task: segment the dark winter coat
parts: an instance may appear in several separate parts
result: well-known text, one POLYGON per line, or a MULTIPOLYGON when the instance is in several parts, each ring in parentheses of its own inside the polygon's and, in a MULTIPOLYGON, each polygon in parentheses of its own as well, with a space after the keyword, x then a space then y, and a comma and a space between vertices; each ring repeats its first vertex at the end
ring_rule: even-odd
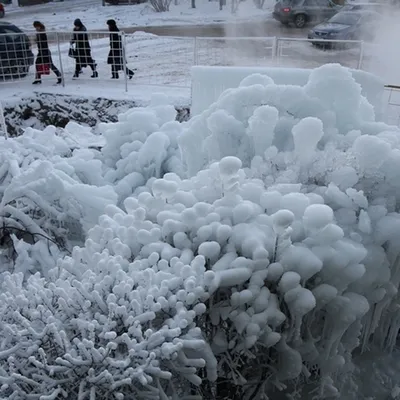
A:
POLYGON ((47 34, 44 32, 40 32, 36 34, 36 41, 38 49, 38 52, 36 60, 36 65, 47 64, 52 64, 51 52, 50 52, 48 43, 47 34))
POLYGON ((86 27, 82 25, 81 27, 75 27, 73 36, 70 44, 75 44, 75 54, 76 62, 82 65, 82 66, 86 66, 92 64, 93 60, 91 54, 91 49, 87 32, 86 31, 86 27))
POLYGON ((114 66, 115 71, 122 70, 124 69, 123 53, 123 49, 121 37, 118 33, 119 31, 117 27, 116 29, 118 30, 114 30, 110 35, 110 50, 108 56, 107 63, 114 66))

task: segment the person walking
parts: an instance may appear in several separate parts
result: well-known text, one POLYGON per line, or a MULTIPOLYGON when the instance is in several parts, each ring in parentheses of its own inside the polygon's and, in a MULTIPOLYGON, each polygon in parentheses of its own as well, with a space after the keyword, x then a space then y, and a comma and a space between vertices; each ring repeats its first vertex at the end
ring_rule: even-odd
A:
MULTIPOLYGON (((110 36, 110 50, 108 55, 107 64, 111 65, 112 79, 119 79, 119 71, 124 69, 123 49, 121 37, 118 33, 119 31, 115 20, 111 19, 107 21, 108 28, 111 33, 110 36)), ((128 75, 129 79, 132 79, 134 72, 125 66, 125 73, 128 75)))
POLYGON ((57 84, 62 84, 62 76, 59 70, 53 63, 50 50, 49 48, 47 35, 45 30, 45 26, 39 21, 34 21, 33 26, 36 31, 36 40, 38 51, 35 63, 36 68, 36 72, 35 79, 33 84, 42 84, 41 77, 44 74, 48 74, 51 69, 57 77, 57 84))
POLYGON ((83 24, 79 18, 74 21, 74 33, 70 45, 75 46, 74 51, 74 56, 76 64, 75 68, 75 72, 72 78, 78 78, 84 67, 88 66, 92 69, 92 73, 91 78, 98 78, 98 73, 96 70, 96 65, 91 55, 91 49, 87 32, 86 28, 83 24))

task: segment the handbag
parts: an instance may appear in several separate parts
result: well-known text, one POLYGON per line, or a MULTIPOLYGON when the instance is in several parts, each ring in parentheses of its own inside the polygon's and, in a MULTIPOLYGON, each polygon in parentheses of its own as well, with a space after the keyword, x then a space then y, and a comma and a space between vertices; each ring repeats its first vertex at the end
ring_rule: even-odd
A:
POLYGON ((39 75, 49 75, 50 73, 50 65, 48 64, 37 64, 36 66, 36 70, 39 75))
POLYGON ((77 56, 77 52, 75 48, 71 46, 69 49, 68 54, 68 56, 72 58, 76 58, 77 56))

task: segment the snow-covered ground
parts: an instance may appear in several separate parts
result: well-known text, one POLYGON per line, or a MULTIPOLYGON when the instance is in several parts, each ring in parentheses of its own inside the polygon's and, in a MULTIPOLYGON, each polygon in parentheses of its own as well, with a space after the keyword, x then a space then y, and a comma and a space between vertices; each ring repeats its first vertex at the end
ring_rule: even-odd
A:
POLYGON ((196 9, 192 9, 190 0, 178 0, 177 6, 172 2, 169 12, 157 13, 147 4, 124 6, 101 6, 101 0, 67 0, 62 2, 27 7, 23 9, 17 9, 12 6, 6 6, 6 20, 14 23, 26 29, 32 26, 33 20, 40 20, 45 24, 48 30, 72 30, 74 19, 81 18, 88 29, 94 30, 107 29, 105 22, 111 18, 115 19, 121 28, 126 27, 156 25, 165 25, 208 24, 218 22, 232 22, 253 19, 263 20, 271 17, 271 12, 274 2, 273 0, 266 0, 263 10, 257 9, 251 0, 241 2, 236 14, 232 14, 229 3, 221 12, 217 1, 197 1, 196 9))
POLYGON ((110 80, 105 82, 101 82, 101 87, 99 90, 99 83, 94 82, 89 78, 78 81, 70 81, 64 88, 59 86, 54 85, 54 81, 46 80, 41 87, 33 89, 30 81, 13 85, 2 86, 1 93, 2 101, 6 102, 14 98, 31 97, 38 93, 44 93, 65 95, 69 96, 87 98, 107 98, 115 100, 127 100, 134 101, 139 105, 148 105, 153 95, 160 93, 166 95, 170 103, 179 106, 187 106, 191 104, 190 88, 179 88, 163 86, 131 85, 128 92, 125 92, 125 86, 122 80, 118 83, 114 83, 110 80))

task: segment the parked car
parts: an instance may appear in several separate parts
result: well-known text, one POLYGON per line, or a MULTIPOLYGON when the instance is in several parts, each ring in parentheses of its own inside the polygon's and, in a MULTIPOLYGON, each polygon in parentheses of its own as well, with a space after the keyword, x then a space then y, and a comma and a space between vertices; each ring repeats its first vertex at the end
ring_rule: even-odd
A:
POLYGON ((273 13, 273 18, 286 25, 293 23, 298 28, 303 28, 307 23, 312 22, 317 23, 331 17, 339 11, 343 7, 335 3, 331 0, 278 0, 275 5, 273 13))
POLYGON ((24 77, 28 74, 30 66, 34 64, 34 56, 31 50, 31 45, 28 36, 24 33, 16 26, 7 22, 0 22, 0 80, 15 78, 20 78, 24 77))
POLYGON ((371 11, 357 10, 359 11, 341 11, 325 22, 318 25, 311 29, 308 34, 308 39, 317 39, 324 40, 324 42, 311 42, 314 44, 319 44, 325 46, 334 44, 333 40, 373 40, 377 24, 380 17, 378 13, 371 11))
POLYGON ((5 9, 3 4, 1 2, 0 5, 0 18, 4 18, 5 14, 5 9))

